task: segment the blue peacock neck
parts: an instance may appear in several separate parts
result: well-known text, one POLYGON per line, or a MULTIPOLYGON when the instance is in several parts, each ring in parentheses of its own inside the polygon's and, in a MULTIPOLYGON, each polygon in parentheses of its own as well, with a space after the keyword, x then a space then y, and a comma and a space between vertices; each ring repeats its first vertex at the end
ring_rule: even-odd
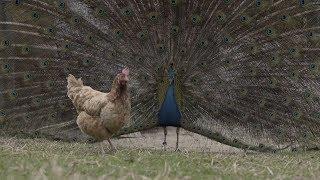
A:
POLYGON ((173 126, 180 127, 181 112, 177 103, 175 95, 175 84, 174 86, 175 73, 174 69, 171 65, 168 70, 168 78, 169 84, 167 88, 164 100, 161 105, 158 115, 159 124, 162 126, 173 126))

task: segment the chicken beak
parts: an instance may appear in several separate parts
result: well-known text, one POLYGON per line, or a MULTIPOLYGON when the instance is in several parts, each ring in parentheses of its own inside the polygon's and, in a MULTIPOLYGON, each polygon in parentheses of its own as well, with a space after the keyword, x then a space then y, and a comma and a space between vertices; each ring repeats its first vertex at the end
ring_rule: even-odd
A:
POLYGON ((128 82, 129 81, 129 77, 127 76, 125 76, 124 81, 128 82))

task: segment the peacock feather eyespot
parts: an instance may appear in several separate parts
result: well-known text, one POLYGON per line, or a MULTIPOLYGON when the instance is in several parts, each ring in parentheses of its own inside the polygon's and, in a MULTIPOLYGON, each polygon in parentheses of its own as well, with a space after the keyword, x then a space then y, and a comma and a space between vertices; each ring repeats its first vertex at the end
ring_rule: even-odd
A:
POLYGON ((245 16, 240 16, 240 21, 243 22, 247 21, 247 17, 245 16))
POLYGON ((269 115, 269 116, 271 119, 275 119, 276 118, 276 114, 274 112, 270 112, 269 115))
POLYGON ((224 0, 223 2, 226 4, 229 4, 233 1, 231 0, 224 0))
POLYGON ((11 90, 10 93, 10 97, 14 99, 18 97, 18 92, 15 90, 11 90))
POLYGON ((196 25, 200 25, 203 21, 203 17, 200 15, 196 14, 192 16, 191 19, 193 24, 196 25))
POLYGON ((317 65, 313 63, 309 65, 309 69, 313 70, 316 69, 317 66, 315 66, 317 65))
POLYGON ((294 48, 289 48, 289 53, 291 53, 291 54, 296 52, 296 49, 294 48))
POLYGON ((28 73, 24 75, 24 79, 27 81, 30 81, 32 78, 32 74, 28 73))
POLYGON ((226 14, 223 12, 219 11, 216 16, 217 20, 221 23, 225 22, 226 18, 226 14))
POLYGON ((275 88, 278 84, 278 80, 275 78, 273 78, 269 80, 269 83, 271 88, 275 88))
POLYGON ((31 15, 34 21, 36 21, 40 19, 40 13, 36 11, 33 11, 31 15))
POLYGON ((260 143, 259 146, 260 150, 261 149, 265 147, 264 144, 260 143))
POLYGON ((86 41, 87 43, 93 45, 94 43, 95 45, 97 41, 97 37, 92 34, 88 34, 86 37, 86 41))
POLYGON ((225 62, 227 66, 230 65, 231 61, 230 63, 230 59, 226 59, 225 62))
POLYGON ((71 22, 73 22, 73 24, 79 24, 80 23, 80 19, 77 17, 73 17, 72 19, 71 17, 71 22))
POLYGON ((55 85, 56 84, 52 81, 48 81, 46 84, 46 85, 48 89, 52 89, 55 85))
POLYGON ((290 73, 290 78, 294 80, 298 80, 299 76, 300 78, 300 73, 296 70, 292 71, 290 73))
POLYGON ((242 96, 246 96, 248 94, 248 90, 246 89, 241 89, 240 92, 241 97, 242 96))
POLYGON ((283 21, 287 21, 288 20, 288 16, 287 15, 283 15, 279 18, 283 21))
POLYGON ((280 55, 276 53, 277 54, 272 55, 271 58, 271 65, 270 63, 271 67, 273 67, 278 66, 280 63, 281 62, 280 55))
POLYGON ((82 65, 87 67, 91 65, 91 60, 89 59, 83 59, 82 61, 82 65))
POLYGON ((177 26, 172 26, 171 29, 171 34, 175 36, 179 34, 180 28, 177 26))
POLYGON ((236 139, 234 139, 233 142, 235 144, 239 143, 240 142, 236 139))
POLYGON ((39 63, 41 68, 47 68, 49 65, 49 61, 47 60, 41 60, 39 63))
POLYGON ((261 7, 262 3, 261 1, 263 0, 255 0, 255 4, 257 7, 261 7))
POLYGON ((309 91, 305 91, 304 94, 305 99, 306 98, 310 98, 311 96, 311 92, 309 91))
POLYGON ((5 72, 9 72, 13 69, 12 68, 10 64, 4 64, 3 63, 2 68, 5 72))
POLYGON ((6 113, 5 115, 4 111, 0 111, 0 125, 6 121, 6 113))
POLYGON ((122 8, 121 11, 122 15, 127 17, 131 17, 133 15, 133 11, 131 7, 129 6, 122 8))
POLYGON ((261 107, 261 108, 266 106, 266 100, 265 99, 261 99, 259 102, 259 107, 261 107))
POLYGON ((169 0, 172 6, 174 7, 179 5, 180 1, 181 0, 169 0))
POLYGON ((157 22, 159 18, 160 14, 157 12, 150 12, 148 15, 150 21, 153 22, 157 22))
POLYGON ((35 106, 40 106, 42 101, 39 97, 34 98, 32 100, 32 104, 35 106))
POLYGON ((319 120, 320 118, 320 112, 315 112, 315 114, 314 112, 312 116, 317 119, 319 120))
POLYGON ((97 8, 96 11, 96 15, 99 17, 106 17, 107 15, 107 10, 102 8, 97 8))
POLYGON ((54 27, 47 27, 49 28, 45 28, 45 33, 49 35, 54 35, 56 31, 54 27))
POLYGON ((254 55, 258 53, 259 51, 259 47, 257 45, 253 44, 249 44, 247 48, 248 48, 251 54, 254 55))
POLYGON ((180 52, 180 54, 185 54, 187 50, 186 49, 185 47, 181 47, 180 52))
POLYGON ((301 112, 297 111, 294 111, 293 114, 293 118, 296 119, 300 119, 302 115, 301 112))
POLYGON ((233 40, 231 36, 227 35, 224 37, 223 36, 223 41, 225 44, 229 44, 233 43, 233 40))
POLYGON ((71 73, 72 68, 69 66, 63 68, 63 73, 68 75, 69 74, 71 73))
POLYGON ((288 52, 291 57, 297 58, 301 56, 301 51, 297 48, 296 47, 292 47, 288 49, 288 52))
POLYGON ((7 114, 3 111, 0 111, 0 117, 5 117, 6 115, 7 114))
POLYGON ((23 55, 27 55, 31 53, 31 47, 27 46, 23 46, 21 50, 21 52, 23 55))
POLYGON ((274 36, 275 32, 276 31, 272 28, 268 28, 265 30, 265 34, 270 37, 274 36))
POLYGON ((118 57, 119 55, 117 52, 113 51, 112 50, 111 54, 112 57, 115 58, 113 57, 118 57))
POLYGON ((22 4, 22 0, 15 0, 15 5, 21 5, 22 4))
POLYGON ((208 46, 209 43, 208 40, 204 39, 200 39, 198 42, 198 46, 200 47, 204 47, 208 46))
POLYGON ((123 38, 124 37, 124 33, 120 30, 116 30, 115 33, 118 38, 123 38))
POLYGON ((64 1, 65 0, 61 0, 56 3, 57 6, 60 11, 64 11, 66 7, 66 5, 64 1))
POLYGON ((1 46, 5 47, 9 47, 11 44, 12 43, 8 40, 4 40, 1 42, 1 46))
POLYGON ((308 90, 304 92, 304 97, 307 102, 311 102, 314 101, 314 97, 315 97, 312 92, 311 92, 308 90))
POLYGON ((62 47, 62 51, 67 52, 69 52, 71 49, 72 45, 70 43, 66 42, 61 45, 62 47))
POLYGON ((164 44, 157 44, 157 46, 158 52, 162 53, 165 52, 166 49, 164 44))
POLYGON ((300 6, 304 6, 306 4, 305 0, 299 0, 299 4, 300 6))
POLYGON ((241 15, 240 18, 240 22, 244 24, 247 24, 248 25, 251 19, 248 15, 241 15))
POLYGON ((56 116, 56 114, 51 114, 51 118, 55 118, 56 116))
POLYGON ((147 30, 143 30, 138 33, 136 34, 138 35, 136 35, 138 39, 143 40, 145 40, 146 39, 148 35, 148 31, 147 30))

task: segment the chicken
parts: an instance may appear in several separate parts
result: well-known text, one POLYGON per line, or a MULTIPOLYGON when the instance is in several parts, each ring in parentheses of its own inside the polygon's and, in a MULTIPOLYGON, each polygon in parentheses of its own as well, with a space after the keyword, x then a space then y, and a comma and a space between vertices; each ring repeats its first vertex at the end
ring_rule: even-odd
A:
MULTIPOLYGON (((81 78, 77 80, 73 75, 69 74, 67 79, 68 83, 67 87, 68 89, 67 95, 72 101, 78 113, 77 122, 78 126, 82 132, 93 137, 102 144, 104 140, 108 141, 113 151, 117 149, 112 145, 110 138, 117 132, 129 121, 130 117, 131 104, 130 101, 130 95, 128 91, 129 69, 124 68, 121 73, 117 74, 113 82, 111 90, 109 93, 105 93, 97 91, 88 86, 84 86, 81 78)), ((101 146, 103 151, 103 146, 101 146)))

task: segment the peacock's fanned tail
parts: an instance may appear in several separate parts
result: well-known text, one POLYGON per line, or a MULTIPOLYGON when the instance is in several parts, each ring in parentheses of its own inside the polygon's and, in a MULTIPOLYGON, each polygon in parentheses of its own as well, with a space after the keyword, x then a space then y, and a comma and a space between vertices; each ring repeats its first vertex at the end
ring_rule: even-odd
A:
POLYGON ((75 123, 76 112, 66 94, 66 76, 73 73, 76 77, 82 77, 83 82, 95 89, 105 92, 109 91, 115 75, 125 66, 131 68, 130 87, 132 99, 132 120, 119 134, 130 133, 158 126, 157 114, 168 84, 165 69, 172 63, 176 72, 175 81, 175 96, 182 115, 181 127, 228 145, 245 149, 261 151, 272 151, 289 147, 293 149, 315 149, 320 147, 320 57, 320 0, 314 0, 126 0, 1 0, 0 7, 0 125, 4 133, 39 133, 65 139, 73 139, 82 137, 75 123))

